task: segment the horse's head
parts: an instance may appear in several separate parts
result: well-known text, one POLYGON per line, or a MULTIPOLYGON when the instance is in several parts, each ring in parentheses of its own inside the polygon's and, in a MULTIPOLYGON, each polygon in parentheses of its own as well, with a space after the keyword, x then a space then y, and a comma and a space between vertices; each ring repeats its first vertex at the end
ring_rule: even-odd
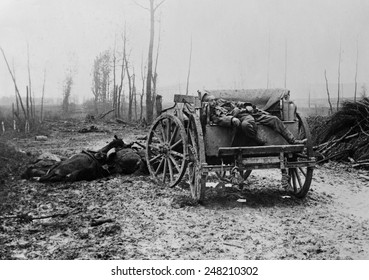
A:
POLYGON ((106 154, 110 149, 115 148, 123 148, 127 146, 122 139, 121 139, 117 137, 119 136, 115 135, 113 140, 105 146, 99 150, 97 151, 106 154))

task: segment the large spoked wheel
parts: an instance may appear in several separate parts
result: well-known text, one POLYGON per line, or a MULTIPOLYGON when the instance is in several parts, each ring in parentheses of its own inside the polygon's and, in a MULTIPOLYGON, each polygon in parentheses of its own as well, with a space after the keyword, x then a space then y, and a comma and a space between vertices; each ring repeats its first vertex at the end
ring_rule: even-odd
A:
POLYGON ((170 187, 174 187, 182 178, 186 170, 188 157, 187 148, 187 139, 185 129, 180 120, 175 116, 167 114, 163 114, 156 119, 150 129, 146 144, 146 158, 148 169, 151 175, 157 182, 170 187))
POLYGON ((190 187, 191 191, 191 195, 193 199, 199 202, 203 201, 205 197, 205 191, 207 175, 203 172, 201 164, 205 162, 205 150, 204 146, 202 128, 199 119, 193 115, 189 115, 188 123, 186 129, 188 140, 187 139, 188 147, 189 161, 187 171, 188 169, 188 174, 190 187))
MULTIPOLYGON (((293 189, 293 193, 296 197, 300 198, 304 198, 308 192, 311 184, 313 173, 313 167, 300 167, 296 168, 289 168, 288 172, 291 178, 290 184, 293 189)), ((311 136, 309 128, 307 123, 305 119, 301 115, 297 114, 298 122, 299 122, 298 139, 307 139, 303 153, 294 155, 289 161, 301 161, 306 160, 313 157, 313 145, 311 141, 311 136)))

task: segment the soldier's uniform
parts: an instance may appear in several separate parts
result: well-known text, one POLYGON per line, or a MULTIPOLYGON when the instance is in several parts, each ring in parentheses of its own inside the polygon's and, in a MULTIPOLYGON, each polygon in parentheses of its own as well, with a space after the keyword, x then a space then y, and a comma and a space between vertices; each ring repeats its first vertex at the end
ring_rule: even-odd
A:
POLYGON ((238 127, 240 126, 246 137, 254 140, 258 145, 265 145, 264 141, 258 138, 257 133, 257 125, 260 124, 267 126, 279 133, 286 139, 289 144, 298 144, 305 143, 306 140, 296 140, 293 134, 292 134, 278 117, 274 116, 267 112, 259 109, 250 103, 246 102, 238 102, 236 103, 222 99, 215 99, 211 95, 209 100, 210 108, 210 120, 217 125, 227 127, 238 127))
POLYGON ((259 109, 254 106, 243 105, 238 101, 238 105, 246 108, 240 110, 240 112, 235 116, 240 119, 242 131, 246 134, 247 137, 260 141, 257 137, 257 125, 259 124, 267 126, 271 128, 282 135, 286 139, 289 144, 296 144, 296 140, 293 134, 292 134, 278 117, 274 116, 267 112, 259 109))
POLYGON ((230 127, 234 126, 237 127, 241 124, 240 123, 239 119, 234 116, 238 113, 238 109, 235 105, 235 104, 229 101, 227 101, 223 99, 219 99, 211 101, 210 106, 210 121, 220 126, 226 127, 230 127))

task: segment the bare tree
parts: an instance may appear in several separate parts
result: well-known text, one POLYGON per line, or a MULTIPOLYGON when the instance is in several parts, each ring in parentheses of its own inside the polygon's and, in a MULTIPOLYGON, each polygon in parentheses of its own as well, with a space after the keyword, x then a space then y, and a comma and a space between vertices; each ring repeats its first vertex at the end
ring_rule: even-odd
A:
POLYGON ((153 112, 153 117, 154 115, 156 116, 154 109, 155 103, 157 92, 157 84, 158 76, 157 69, 159 56, 160 44, 160 38, 161 30, 160 26, 162 25, 159 25, 159 31, 157 49, 155 61, 155 64, 153 72, 152 82, 153 84, 152 88, 153 112))
POLYGON ((328 81, 326 73, 326 69, 324 72, 326 84, 326 89, 328 101, 330 107, 329 114, 331 115, 333 113, 333 109, 330 97, 329 89, 328 85, 328 81))
POLYGON ((132 81, 132 93, 134 106, 135 120, 136 122, 137 120, 137 93, 136 89, 135 74, 133 74, 132 81))
POLYGON ((109 90, 109 78, 111 69, 110 68, 110 55, 109 51, 104 51, 106 52, 101 53, 95 58, 93 68, 92 88, 91 88, 94 98, 95 114, 98 114, 98 103, 101 102, 104 110, 106 109, 109 96, 108 92, 109 90))
POLYGON ((340 98, 340 88, 341 84, 340 80, 341 68, 341 39, 340 41, 339 53, 338 70, 338 83, 337 100, 337 112, 339 108, 340 98))
POLYGON ((40 120, 41 124, 43 121, 43 114, 44 98, 45 89, 46 73, 46 69, 44 69, 44 76, 43 83, 42 92, 41 105, 40 120))
POLYGON ((117 61, 116 54, 116 36, 114 42, 114 47, 112 56, 113 64, 113 102, 114 116, 117 117, 119 112, 117 106, 118 105, 117 102, 118 101, 117 94, 116 76, 116 59, 117 61))
POLYGON ((192 49, 192 38, 191 36, 190 47, 189 63, 188 68, 187 78, 186 85, 186 95, 188 95, 189 87, 189 81, 190 75, 191 65, 192 49))
POLYGON ((160 6, 166 1, 162 0, 159 4, 155 5, 155 0, 149 0, 149 3, 150 7, 148 8, 142 6, 138 4, 140 6, 145 9, 149 11, 150 15, 150 35, 148 55, 148 62, 146 82, 146 114, 147 120, 150 124, 151 123, 153 119, 153 105, 154 101, 152 91, 153 68, 153 52, 154 44, 155 22, 155 13, 160 6))
POLYGON ((16 82, 15 77, 13 74, 12 70, 11 70, 4 51, 1 46, 0 49, 3 55, 3 57, 5 61, 9 72, 13 81, 15 88, 15 90, 17 94, 22 110, 24 114, 25 120, 27 117, 26 110, 25 110, 21 96, 16 82))
POLYGON ((100 64, 100 58, 98 57, 96 57, 94 61, 93 70, 93 76, 92 85, 91 89, 94 96, 94 105, 95 115, 99 114, 98 113, 98 102, 100 95, 101 90, 100 79, 100 70, 99 72, 100 64))
POLYGON ((143 117, 143 100, 145 92, 145 82, 146 78, 145 74, 146 66, 144 68, 144 64, 143 59, 142 57, 141 64, 141 73, 142 87, 140 97, 140 121, 142 121, 143 117))
POLYGON ((30 65, 29 47, 29 45, 27 42, 27 61, 28 79, 28 85, 29 93, 30 111, 31 117, 32 119, 35 117, 33 101, 32 95, 33 97, 32 90, 31 76, 30 65))
POLYGON ((358 66, 358 56, 359 52, 358 47, 358 39, 356 43, 356 48, 357 46, 356 50, 357 51, 356 53, 356 62, 355 77, 355 83, 354 98, 354 102, 356 102, 357 92, 357 82, 358 66))
POLYGON ((69 108, 71 92, 73 83, 73 71, 70 69, 68 69, 66 75, 65 79, 63 83, 63 98, 62 109, 64 114, 66 114, 69 112, 69 108))

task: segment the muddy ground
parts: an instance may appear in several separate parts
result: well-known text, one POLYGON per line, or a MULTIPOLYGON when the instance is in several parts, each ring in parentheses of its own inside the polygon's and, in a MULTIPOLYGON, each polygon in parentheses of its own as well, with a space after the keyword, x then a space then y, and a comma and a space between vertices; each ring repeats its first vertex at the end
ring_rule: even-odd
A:
POLYGON ((195 205, 189 198, 189 191, 185 185, 171 189, 158 186, 147 176, 114 176, 89 182, 43 184, 20 179, 18 169, 25 169, 25 162, 37 154, 46 151, 65 156, 69 156, 88 148, 100 148, 117 134, 129 142, 145 134, 148 130, 114 124, 96 125, 103 131, 88 133, 77 133, 84 123, 59 122, 50 124, 50 133, 47 141, 36 141, 32 138, 9 138, 0 140, 11 144, 19 151, 23 151, 24 158, 17 170, 9 170, 8 178, 0 180, 0 217, 0 259, 265 259, 369 259, 369 181, 360 175, 369 175, 367 171, 355 170, 346 165, 331 163, 316 168, 311 188, 306 198, 302 200, 291 197, 279 186, 280 173, 276 171, 253 171, 243 192, 228 188, 220 189, 208 188, 204 205, 195 205), (246 203, 238 202, 239 197, 246 197, 246 203), (37 218, 31 221, 27 217, 37 218), (23 213, 23 219, 18 218, 23 213))

